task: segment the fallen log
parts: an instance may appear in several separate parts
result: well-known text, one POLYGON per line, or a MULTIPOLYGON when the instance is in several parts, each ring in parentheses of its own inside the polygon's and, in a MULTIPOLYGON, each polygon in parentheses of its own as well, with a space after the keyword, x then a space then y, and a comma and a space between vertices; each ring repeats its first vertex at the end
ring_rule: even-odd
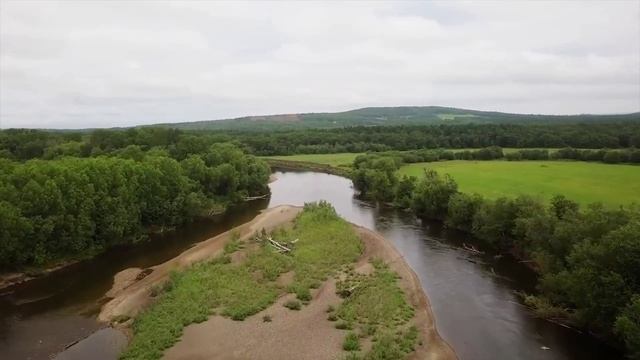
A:
POLYGON ((245 196, 244 201, 250 201, 255 200, 268 198, 269 194, 265 194, 263 195, 248 197, 246 197, 245 196))
POLYGON ((470 246, 465 243, 463 243, 463 247, 465 250, 479 254, 484 254, 484 252, 478 250, 472 245, 470 246))
POLYGON ((267 239, 271 245, 275 247, 277 249, 284 252, 291 252, 291 249, 283 245, 269 237, 267 239))

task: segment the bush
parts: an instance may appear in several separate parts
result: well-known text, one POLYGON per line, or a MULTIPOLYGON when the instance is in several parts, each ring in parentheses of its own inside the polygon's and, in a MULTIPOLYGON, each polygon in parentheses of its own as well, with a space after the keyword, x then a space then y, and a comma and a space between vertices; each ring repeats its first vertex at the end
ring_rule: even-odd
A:
POLYGON ((356 351, 360 350, 360 347, 359 338, 356 333, 352 332, 348 333, 344 340, 343 345, 343 349, 346 351, 356 351))
POLYGON ((457 192, 457 184, 449 175, 441 176, 433 170, 425 170, 425 177, 420 181, 416 187, 412 201, 412 208, 419 217, 434 219, 441 219, 446 215, 450 197, 457 192))
POLYGON ((483 202, 483 199, 480 195, 476 194, 471 195, 463 193, 456 193, 450 197, 448 205, 448 212, 445 224, 449 227, 465 231, 471 231, 473 218, 483 202))
POLYGON ((301 309, 301 304, 299 301, 295 300, 289 300, 282 306, 286 307, 291 310, 296 310, 296 311, 301 309))

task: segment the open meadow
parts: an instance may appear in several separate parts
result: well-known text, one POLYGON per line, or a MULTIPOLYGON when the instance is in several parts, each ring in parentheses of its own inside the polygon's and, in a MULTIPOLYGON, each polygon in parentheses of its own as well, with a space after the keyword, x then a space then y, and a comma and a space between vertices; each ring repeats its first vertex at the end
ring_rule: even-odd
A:
POLYGON ((620 205, 626 205, 632 202, 640 203, 640 167, 633 165, 617 165, 598 163, 566 161, 522 161, 514 162, 498 160, 494 161, 453 161, 409 164, 400 168, 399 173, 420 177, 426 168, 433 169, 442 174, 450 174, 458 184, 460 192, 477 193, 489 198, 497 198, 501 196, 515 196, 526 194, 548 199, 557 194, 561 194, 584 205, 595 202, 601 202, 607 206, 614 207, 620 205))
POLYGON ((268 156, 263 158, 270 159, 284 160, 291 161, 308 162, 322 164, 337 167, 346 167, 351 166, 355 158, 365 153, 333 153, 331 154, 304 154, 296 155, 274 156, 268 156))

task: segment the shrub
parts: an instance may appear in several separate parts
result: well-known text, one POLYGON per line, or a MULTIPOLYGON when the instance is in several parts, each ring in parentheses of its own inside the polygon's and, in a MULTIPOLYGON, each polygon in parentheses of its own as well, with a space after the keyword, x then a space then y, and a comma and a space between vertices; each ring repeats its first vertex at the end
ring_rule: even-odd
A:
POLYGON ((359 338, 356 333, 352 332, 351 332, 347 334, 343 343, 343 349, 347 351, 356 351, 360 350, 360 347, 359 338))
POLYGON ((295 300, 289 300, 282 306, 284 306, 291 310, 296 310, 296 311, 301 309, 301 304, 299 301, 295 300))

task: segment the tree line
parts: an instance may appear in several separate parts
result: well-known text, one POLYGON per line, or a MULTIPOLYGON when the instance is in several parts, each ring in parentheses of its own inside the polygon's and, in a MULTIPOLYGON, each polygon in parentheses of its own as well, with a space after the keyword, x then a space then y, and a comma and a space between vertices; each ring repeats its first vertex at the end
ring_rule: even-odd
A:
POLYGON ((0 131, 0 157, 18 160, 37 158, 51 159, 62 156, 88 157, 112 153, 134 144, 145 150, 155 147, 163 147, 173 157, 180 160, 189 153, 203 151, 214 143, 233 142, 249 153, 262 156, 275 155, 352 152, 376 152, 396 150, 483 148, 493 146, 517 148, 552 148, 599 149, 640 148, 640 122, 625 122, 558 124, 465 124, 409 126, 365 126, 328 129, 306 129, 264 132, 246 131, 198 131, 182 130, 164 127, 145 127, 124 129, 98 130, 87 132, 71 132, 12 129, 0 131))
POLYGON ((539 274, 538 294, 526 296, 526 301, 542 316, 561 319, 609 338, 614 343, 624 344, 632 358, 640 359, 640 207, 634 205, 624 208, 608 209, 597 203, 583 209, 576 203, 560 195, 556 196, 547 204, 527 196, 489 200, 477 194, 460 193, 455 181, 447 175, 443 176, 432 170, 427 170, 421 179, 405 176, 399 178, 396 171, 403 162, 398 158, 376 155, 361 155, 354 161, 353 183, 363 197, 410 210, 422 219, 436 219, 444 222, 446 226, 471 234, 487 247, 500 251, 509 251, 533 262, 539 274))
POLYGON ((485 148, 455 151, 443 149, 425 149, 401 151, 387 151, 374 153, 382 156, 398 158, 402 163, 410 163, 431 162, 453 160, 488 160, 505 159, 510 161, 533 160, 567 160, 588 161, 609 163, 613 164, 618 163, 640 163, 640 149, 633 148, 623 149, 576 149, 568 147, 555 150, 543 149, 520 149, 508 152, 504 152, 502 148, 497 146, 491 146, 485 148))
POLYGON ((0 269, 10 269, 26 265, 41 265, 51 261, 96 253, 116 244, 132 243, 144 238, 150 229, 172 227, 223 209, 229 204, 242 201, 245 197, 266 194, 270 169, 265 162, 245 153, 234 144, 214 144, 200 152, 187 152, 181 160, 172 157, 166 149, 156 148, 145 151, 136 145, 130 145, 109 156, 100 156, 84 158, 66 156, 50 160, 33 159, 22 163, 0 158, 0 269))

